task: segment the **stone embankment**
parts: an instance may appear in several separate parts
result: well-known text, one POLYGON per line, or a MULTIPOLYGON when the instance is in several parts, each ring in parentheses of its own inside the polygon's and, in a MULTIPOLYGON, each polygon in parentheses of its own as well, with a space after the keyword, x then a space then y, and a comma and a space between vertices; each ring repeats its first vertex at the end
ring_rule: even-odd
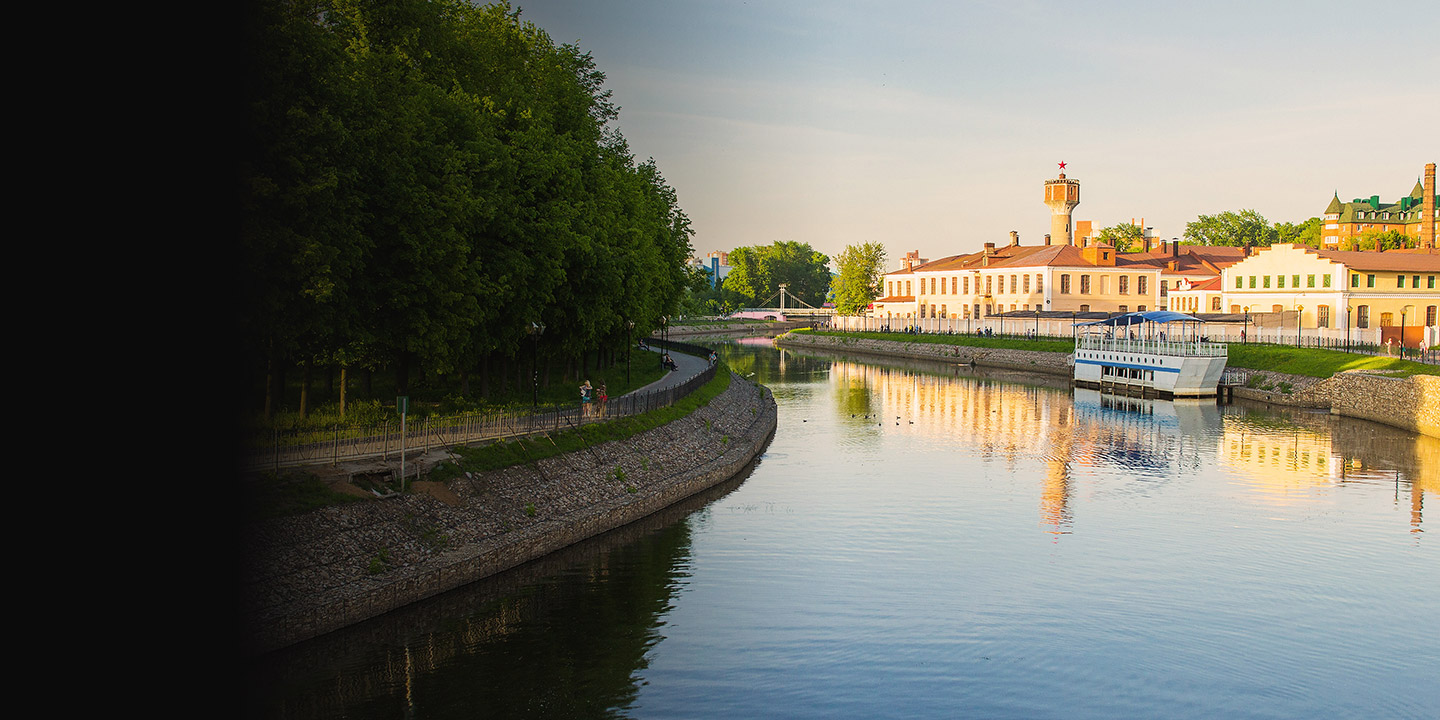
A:
MULTIPOLYGON (((793 329, 811 326, 811 321, 783 321, 768 322, 758 321, 747 323, 724 322, 676 325, 665 331, 664 335, 673 340, 681 340, 689 338, 725 334, 741 334, 745 336, 775 336, 793 329)), ((658 330, 651 334, 655 337, 660 337, 662 333, 658 330)))
POLYGON ((1069 354, 1065 353, 960 346, 936 343, 894 341, 863 338, 789 333, 777 339, 781 345, 792 347, 809 347, 821 349, 948 362, 1006 369, 1070 376, 1071 370, 1068 364, 1069 354))
MULTIPOLYGON (((1379 373, 1343 372, 1328 379, 1259 370, 1240 369, 1246 376, 1246 387, 1235 388, 1235 397, 1271 404, 1326 409, 1333 414, 1369 420, 1435 437, 1440 437, 1440 377, 1419 375, 1406 378, 1389 377, 1379 373)), ((1070 376, 1069 355, 1065 353, 956 346, 943 344, 881 340, 853 337, 824 336, 803 333, 785 335, 777 339, 780 345, 933 360, 1070 376)))
POLYGON ((642 518, 736 475, 764 450, 776 428, 776 404, 768 390, 733 376, 729 389, 689 416, 630 438, 520 466, 458 478, 444 483, 417 483, 416 491, 387 499, 330 507, 298 516, 267 521, 248 528, 242 602, 253 654, 281 648, 373 617, 519 565, 642 518))

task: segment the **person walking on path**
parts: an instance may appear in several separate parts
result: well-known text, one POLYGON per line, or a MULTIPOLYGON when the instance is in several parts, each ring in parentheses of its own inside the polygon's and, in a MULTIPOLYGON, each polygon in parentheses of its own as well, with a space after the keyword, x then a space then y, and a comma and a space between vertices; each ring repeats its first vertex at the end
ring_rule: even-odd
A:
POLYGON ((605 412, 608 401, 608 392, 606 383, 603 380, 599 388, 598 403, 596 407, 596 414, 603 417, 605 412))
POLYGON ((587 378, 580 387, 582 417, 590 415, 590 407, 592 391, 593 389, 587 378))

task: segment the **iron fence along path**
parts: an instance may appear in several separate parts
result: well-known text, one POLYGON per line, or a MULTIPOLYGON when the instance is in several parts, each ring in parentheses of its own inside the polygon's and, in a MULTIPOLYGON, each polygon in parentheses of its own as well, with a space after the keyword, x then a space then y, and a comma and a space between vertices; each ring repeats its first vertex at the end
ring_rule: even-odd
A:
MULTIPOLYGON (((717 370, 718 365, 707 365, 702 371, 674 385, 610 398, 604 407, 580 403, 550 406, 537 412, 522 410, 486 412, 439 418, 428 417, 408 421, 403 438, 398 420, 379 426, 336 425, 324 430, 273 430, 265 437, 252 437, 242 459, 242 468, 249 470, 277 469, 307 465, 333 464, 343 461, 398 458, 402 445, 407 453, 497 439, 513 438, 572 429, 595 423, 633 416, 670 406, 711 380, 717 370)), ((652 346, 662 346, 701 356, 710 353, 707 348, 673 341, 647 340, 652 346)))

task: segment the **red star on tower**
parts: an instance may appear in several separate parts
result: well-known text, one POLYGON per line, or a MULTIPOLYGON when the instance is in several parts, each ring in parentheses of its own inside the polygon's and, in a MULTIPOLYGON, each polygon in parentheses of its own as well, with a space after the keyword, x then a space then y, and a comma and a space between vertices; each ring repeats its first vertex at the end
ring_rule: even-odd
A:
POLYGON ((1062 161, 1058 163, 1060 170, 1064 170, 1066 166, 1066 162, 1062 161))

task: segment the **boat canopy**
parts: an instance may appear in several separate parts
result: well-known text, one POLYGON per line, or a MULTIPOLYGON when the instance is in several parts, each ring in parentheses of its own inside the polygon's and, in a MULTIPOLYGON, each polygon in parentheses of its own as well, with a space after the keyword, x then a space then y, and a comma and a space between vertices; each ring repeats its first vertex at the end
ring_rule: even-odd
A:
POLYGON ((1153 323, 1192 322, 1198 323, 1205 322, 1199 318, 1183 313, 1171 311, 1147 311, 1145 312, 1133 312, 1102 320, 1085 323, 1076 323, 1082 326, 1129 326, 1148 322, 1153 323))

